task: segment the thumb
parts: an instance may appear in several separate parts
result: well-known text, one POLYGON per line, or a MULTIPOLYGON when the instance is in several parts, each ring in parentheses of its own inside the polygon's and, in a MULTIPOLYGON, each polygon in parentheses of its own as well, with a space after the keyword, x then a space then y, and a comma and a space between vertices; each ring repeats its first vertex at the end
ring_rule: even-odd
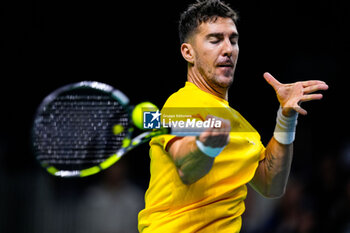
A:
POLYGON ((278 80, 273 77, 270 73, 266 72, 263 75, 263 76, 268 83, 277 91, 281 84, 278 80))

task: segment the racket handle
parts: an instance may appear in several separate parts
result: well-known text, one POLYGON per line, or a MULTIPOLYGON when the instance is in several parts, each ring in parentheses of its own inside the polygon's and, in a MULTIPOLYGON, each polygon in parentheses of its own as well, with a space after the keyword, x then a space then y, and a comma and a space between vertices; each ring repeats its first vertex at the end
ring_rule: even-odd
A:
POLYGON ((170 134, 175 135, 179 137, 192 136, 198 136, 208 128, 192 128, 176 127, 172 127, 170 131, 170 134))

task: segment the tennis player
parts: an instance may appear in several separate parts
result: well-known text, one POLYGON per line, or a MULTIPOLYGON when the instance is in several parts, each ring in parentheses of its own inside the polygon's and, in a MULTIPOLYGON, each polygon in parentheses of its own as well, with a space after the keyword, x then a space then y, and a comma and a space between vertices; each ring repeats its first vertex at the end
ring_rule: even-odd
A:
POLYGON ((321 99, 322 95, 313 92, 329 89, 323 81, 305 81, 288 84, 282 84, 269 73, 265 73, 263 77, 275 90, 280 107, 277 113, 276 127, 273 136, 266 147, 261 142, 259 133, 235 110, 228 104, 228 92, 233 80, 239 52, 238 40, 239 36, 236 25, 237 15, 228 5, 218 0, 201 0, 191 5, 181 16, 179 26, 181 45, 181 52, 188 65, 187 81, 185 86, 169 97, 162 109, 162 114, 171 108, 186 109, 196 109, 202 120, 214 118, 222 121, 221 127, 209 128, 198 136, 177 137, 169 135, 163 135, 152 139, 150 143, 150 151, 151 163, 150 167, 151 177, 148 189, 145 196, 145 208, 139 214, 139 231, 144 233, 197 232, 239 232, 241 228, 241 216, 245 209, 244 201, 246 197, 248 183, 263 196, 273 198, 280 197, 285 191, 291 165, 297 120, 298 114, 307 115, 306 110, 299 106, 303 102, 321 99))

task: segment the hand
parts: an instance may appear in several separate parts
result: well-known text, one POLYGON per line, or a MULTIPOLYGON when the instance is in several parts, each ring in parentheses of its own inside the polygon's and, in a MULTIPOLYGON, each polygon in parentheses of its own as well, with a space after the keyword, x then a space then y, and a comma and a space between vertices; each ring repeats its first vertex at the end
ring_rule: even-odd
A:
POLYGON ((221 127, 219 128, 209 128, 200 134, 198 138, 205 146, 209 146, 213 148, 226 146, 229 140, 229 135, 231 128, 230 121, 220 118, 209 115, 206 117, 206 121, 207 120, 211 118, 215 118, 215 120, 220 120, 221 122, 221 127))
POLYGON ((276 93, 279 102, 282 108, 282 114, 286 116, 291 116, 297 112, 303 115, 307 114, 306 110, 300 107, 300 104, 303 102, 322 99, 322 94, 310 94, 320 90, 327 90, 328 86, 325 82, 317 80, 303 81, 293 83, 289 84, 282 84, 277 80, 270 74, 266 72, 263 76, 268 83, 273 87, 276 93))

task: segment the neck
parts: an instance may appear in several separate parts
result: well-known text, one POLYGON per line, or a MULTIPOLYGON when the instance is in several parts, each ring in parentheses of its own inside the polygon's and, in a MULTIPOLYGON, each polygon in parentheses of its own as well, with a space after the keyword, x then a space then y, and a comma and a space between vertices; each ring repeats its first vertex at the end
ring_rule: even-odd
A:
POLYGON ((194 67, 188 67, 188 69, 187 80, 192 83, 196 85, 201 90, 218 97, 227 101, 228 101, 228 88, 220 87, 219 87, 203 77, 198 70, 193 68, 194 67))

